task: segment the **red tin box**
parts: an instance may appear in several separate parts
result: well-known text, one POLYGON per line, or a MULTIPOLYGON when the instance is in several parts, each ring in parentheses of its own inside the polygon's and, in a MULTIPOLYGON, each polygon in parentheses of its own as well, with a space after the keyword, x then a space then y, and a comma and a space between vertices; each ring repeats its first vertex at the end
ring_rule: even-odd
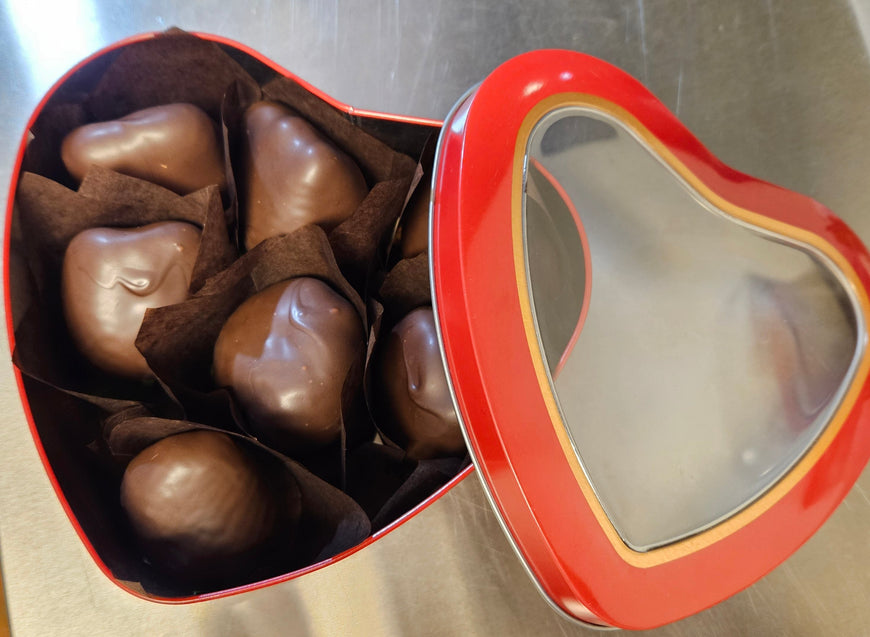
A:
MULTIPOLYGON (((507 62, 461 100, 442 126, 439 122, 363 111, 338 103, 245 46, 204 34, 256 76, 278 72, 373 137, 412 157, 425 156, 434 134, 441 133, 434 162, 430 228, 432 298, 448 377, 474 464, 505 531, 537 586, 558 611, 586 623, 634 628, 655 627, 711 606, 751 584, 789 556, 820 526, 846 494, 870 456, 870 430, 862 414, 867 396, 868 254, 858 238, 826 208, 806 198, 740 174, 721 164, 639 83, 603 61, 564 51, 536 51, 507 62)), ((134 594, 165 602, 190 602, 248 591, 320 569, 363 548, 414 515, 471 472, 469 466, 405 513, 362 541, 324 560, 240 587, 189 595, 159 595, 128 582, 116 568, 119 547, 94 532, 100 506, 69 492, 81 458, 60 447, 49 410, 18 373, 20 391, 45 469, 78 535, 106 575, 134 594)), ((56 92, 77 89, 83 76, 109 62, 118 52, 156 37, 145 35, 118 43, 74 67, 43 99, 27 126, 29 131, 56 92)), ((4 263, 9 338, 15 347, 17 273, 20 264, 4 263)), ((6 225, 7 256, 14 235, 15 195, 29 140, 25 133, 16 163, 6 225)))

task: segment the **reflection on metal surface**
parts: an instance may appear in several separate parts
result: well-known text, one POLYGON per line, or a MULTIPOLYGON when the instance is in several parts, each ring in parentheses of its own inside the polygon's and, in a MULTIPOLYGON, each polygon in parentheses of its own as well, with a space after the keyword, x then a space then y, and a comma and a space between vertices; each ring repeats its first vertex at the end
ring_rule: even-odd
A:
POLYGON ((38 90, 45 90, 75 62, 91 53, 101 45, 100 27, 93 0, 53 0, 49 2, 33 2, 29 0, 7 0, 7 10, 21 50, 34 73, 32 79, 38 90))
POLYGON ((624 127, 604 115, 573 106, 547 115, 538 125, 529 139, 530 168, 525 207, 526 253, 538 334, 562 417, 584 470, 610 521, 629 547, 643 552, 697 533, 738 512, 769 489, 805 454, 835 413, 863 348, 854 302, 833 267, 811 249, 782 238, 756 232, 705 203, 624 127), (573 223, 556 188, 543 189, 533 167, 538 162, 576 208, 588 239, 588 249, 566 250, 573 223), (590 309, 576 344, 556 370, 553 361, 562 357, 571 331, 560 324, 579 321, 579 302, 587 297, 590 309))

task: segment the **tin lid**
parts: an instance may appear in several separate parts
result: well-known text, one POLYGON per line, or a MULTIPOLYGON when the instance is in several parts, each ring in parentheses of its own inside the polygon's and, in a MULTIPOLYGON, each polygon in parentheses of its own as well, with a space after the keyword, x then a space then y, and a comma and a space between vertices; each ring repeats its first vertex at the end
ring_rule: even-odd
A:
POLYGON ((443 126, 435 168, 431 242, 433 297, 446 367, 472 456, 496 512, 524 563, 546 596, 565 613, 587 622, 639 629, 661 625, 706 608, 751 584, 791 554, 816 530, 846 494, 870 456, 870 430, 862 413, 868 398, 868 254, 858 238, 826 208, 807 198, 737 173, 717 161, 653 95, 625 73, 597 59, 567 51, 535 51, 507 61, 459 103, 443 126))

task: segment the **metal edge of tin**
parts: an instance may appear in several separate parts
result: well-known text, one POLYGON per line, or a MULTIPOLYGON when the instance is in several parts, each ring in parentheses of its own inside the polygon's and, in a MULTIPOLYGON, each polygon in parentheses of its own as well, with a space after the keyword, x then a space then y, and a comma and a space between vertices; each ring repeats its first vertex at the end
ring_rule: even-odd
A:
MULTIPOLYGON (((536 577, 510 532, 503 516, 496 503, 482 472, 479 468, 476 472, 487 501, 496 518, 501 529, 529 578, 540 595, 561 618, 584 627, 604 632, 619 630, 618 627, 596 624, 574 617, 558 605, 546 592, 536 577)), ((478 89, 481 83, 477 83, 466 91, 457 101, 445 117, 436 147, 432 178, 432 193, 429 204, 429 227, 428 231, 429 247, 429 273, 430 281, 434 281, 433 234, 434 200, 437 196, 438 161, 441 156, 444 131, 449 128, 457 111, 478 89)), ((442 357, 448 387, 467 448, 474 466, 478 467, 478 460, 471 444, 466 424, 459 408, 453 381, 446 363, 446 357, 437 300, 433 285, 431 297, 439 350, 442 357)))

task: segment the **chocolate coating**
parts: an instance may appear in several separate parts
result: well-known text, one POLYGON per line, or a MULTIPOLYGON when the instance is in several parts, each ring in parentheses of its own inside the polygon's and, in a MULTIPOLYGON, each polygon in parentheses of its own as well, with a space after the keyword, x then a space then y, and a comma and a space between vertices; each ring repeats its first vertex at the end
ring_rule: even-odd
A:
POLYGON ((229 318, 218 337, 214 351, 214 373, 217 384, 230 388, 247 416, 251 430, 277 448, 291 455, 335 441, 340 434, 342 389, 349 369, 365 349, 365 336, 360 318, 352 305, 323 282, 316 279, 302 277, 270 286, 247 300, 229 318))
POLYGON ((381 342, 376 371, 377 385, 375 389, 379 404, 386 417, 381 426, 385 434, 394 442, 404 448, 409 456, 416 459, 463 455, 466 449, 448 386, 438 342, 432 309, 427 307, 414 310, 398 323, 381 342))
POLYGON ((429 208, 431 193, 431 181, 427 180, 425 184, 421 186, 413 197, 406 212, 403 216, 400 239, 401 257, 405 259, 414 257, 428 251, 429 243, 429 208))
POLYGON ((98 165, 163 186, 180 194, 187 194, 214 183, 224 190, 226 183, 222 145, 219 141, 214 123, 204 111, 191 104, 178 103, 147 108, 115 120, 90 124, 77 128, 68 134, 62 143, 61 155, 66 168, 79 183, 91 165, 98 165))
POLYGON ((236 562, 268 541, 274 533, 279 515, 278 499, 255 464, 228 435, 210 431, 193 431, 164 438, 139 453, 128 465, 121 484, 121 502, 150 559, 161 569, 192 579, 230 573, 240 565, 236 562))
POLYGON ((306 224, 317 224, 329 231, 349 217, 365 197, 368 191, 363 175, 354 161, 322 135, 309 123, 284 106, 271 102, 260 102, 249 107, 244 116, 245 141, 244 162, 245 187, 243 208, 245 231, 245 247, 250 249, 267 238, 289 233, 306 224))
POLYGON ((145 378, 151 375, 150 369, 135 345, 135 340, 147 309, 178 303, 186 299, 193 269, 199 247, 201 232, 196 226, 182 222, 160 222, 132 229, 92 228, 76 235, 67 248, 63 262, 61 287, 64 312, 69 330, 76 346, 95 365, 110 373, 132 378, 145 378))

